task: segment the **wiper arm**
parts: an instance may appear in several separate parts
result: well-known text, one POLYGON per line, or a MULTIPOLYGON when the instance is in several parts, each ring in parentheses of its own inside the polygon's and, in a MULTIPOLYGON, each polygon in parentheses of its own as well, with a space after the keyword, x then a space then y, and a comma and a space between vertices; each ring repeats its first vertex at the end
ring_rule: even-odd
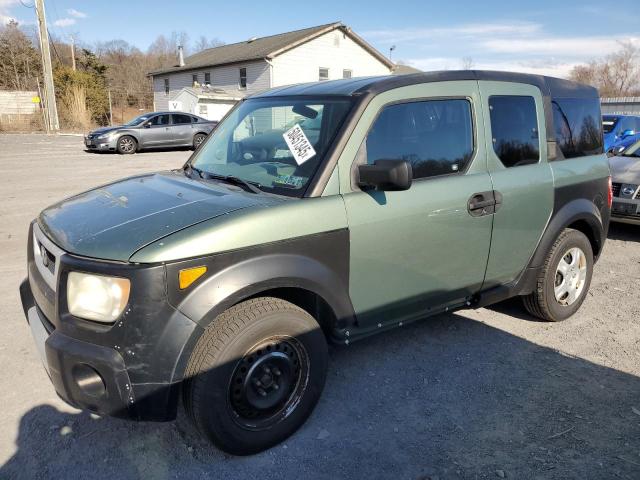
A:
POLYGON ((260 183, 247 181, 238 177, 234 176, 222 175, 218 174, 214 174, 206 172, 202 172, 201 175, 202 178, 207 178, 224 181, 228 183, 236 185, 242 187, 246 190, 253 193, 258 194, 264 193, 259 187, 262 185, 258 184, 260 183))

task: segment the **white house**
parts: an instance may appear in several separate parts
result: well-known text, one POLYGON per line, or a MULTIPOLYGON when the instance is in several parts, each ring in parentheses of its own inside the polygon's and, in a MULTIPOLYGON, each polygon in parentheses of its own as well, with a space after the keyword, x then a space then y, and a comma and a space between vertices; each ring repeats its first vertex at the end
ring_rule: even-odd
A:
POLYGON ((388 75, 394 71, 395 65, 388 59, 341 22, 260 38, 254 38, 238 43, 207 49, 182 60, 181 51, 179 65, 152 72, 155 110, 177 110, 189 112, 217 121, 239 100, 246 96, 269 88, 298 83, 346 78, 361 76, 388 75))

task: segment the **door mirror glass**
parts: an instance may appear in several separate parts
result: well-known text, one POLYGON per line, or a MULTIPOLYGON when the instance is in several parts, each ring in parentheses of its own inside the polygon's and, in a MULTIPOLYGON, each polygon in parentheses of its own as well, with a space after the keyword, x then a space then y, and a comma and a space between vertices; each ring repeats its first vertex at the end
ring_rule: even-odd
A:
POLYGON ((373 165, 360 165, 358 168, 358 185, 364 189, 372 188, 383 191, 397 191, 408 190, 411 185, 413 176, 411 164, 403 160, 376 160, 373 165))
POLYGON ((150 128, 151 126, 151 122, 147 122, 143 124, 143 128, 150 128))

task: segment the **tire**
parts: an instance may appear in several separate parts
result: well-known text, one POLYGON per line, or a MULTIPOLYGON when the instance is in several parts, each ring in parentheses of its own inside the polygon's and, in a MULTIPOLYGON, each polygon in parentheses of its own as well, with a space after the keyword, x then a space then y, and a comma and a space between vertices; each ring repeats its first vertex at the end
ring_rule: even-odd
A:
POLYGON ((192 148, 194 149, 192 150, 197 150, 200 146, 206 139, 207 135, 206 135, 202 133, 196 133, 198 134, 194 135, 192 148))
POLYGON ((536 282, 536 290, 531 294, 523 297, 524 306, 530 314, 543 320, 556 322, 565 320, 571 316, 580 308, 589 289, 593 271, 593 253, 591 245, 588 239, 582 232, 572 229, 565 229, 559 236, 551 248, 536 282))
POLYGON ((248 455, 268 449, 286 439, 300 427, 312 412, 321 394, 325 382, 328 360, 327 344, 322 330, 314 318, 299 307, 278 298, 262 297, 245 301, 222 313, 204 332, 198 340, 187 365, 183 394, 185 410, 199 431, 221 450, 236 455, 248 455))
POLYGON ((134 137, 128 135, 124 135, 118 139, 117 144, 117 152, 120 154, 132 154, 136 152, 138 147, 137 142, 134 137))

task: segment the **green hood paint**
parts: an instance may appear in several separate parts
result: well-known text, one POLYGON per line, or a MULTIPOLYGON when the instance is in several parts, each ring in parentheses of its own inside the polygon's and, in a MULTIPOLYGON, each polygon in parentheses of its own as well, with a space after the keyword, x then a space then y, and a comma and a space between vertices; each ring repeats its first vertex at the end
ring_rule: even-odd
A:
POLYGON ((181 171, 169 171, 133 177, 97 188, 64 200, 44 210, 38 218, 39 225, 50 239, 65 251, 81 256, 127 262, 135 252, 147 245, 169 235, 201 222, 245 208, 270 205, 285 201, 277 197, 248 193, 237 187, 213 181, 202 181, 186 177, 181 171))

